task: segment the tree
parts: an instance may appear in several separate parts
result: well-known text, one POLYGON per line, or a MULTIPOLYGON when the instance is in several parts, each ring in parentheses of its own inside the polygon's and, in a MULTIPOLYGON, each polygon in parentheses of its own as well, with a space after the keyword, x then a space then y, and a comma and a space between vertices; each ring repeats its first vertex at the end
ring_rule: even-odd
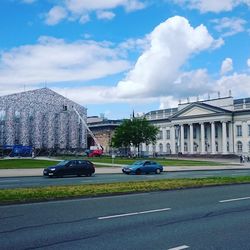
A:
POLYGON ((139 155, 139 148, 141 143, 146 143, 147 145, 151 143, 155 143, 159 129, 147 121, 146 118, 134 118, 131 120, 124 120, 122 124, 116 129, 114 135, 112 139, 112 146, 115 147, 120 148, 118 147, 128 148, 133 145, 133 146, 137 148, 139 155))

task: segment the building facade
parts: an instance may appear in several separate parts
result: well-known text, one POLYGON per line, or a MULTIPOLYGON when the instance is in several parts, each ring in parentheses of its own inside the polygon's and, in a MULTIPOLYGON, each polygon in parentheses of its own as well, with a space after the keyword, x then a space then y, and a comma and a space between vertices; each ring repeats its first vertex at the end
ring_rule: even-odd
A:
POLYGON ((158 127, 160 131, 155 145, 142 145, 142 150, 149 154, 157 153, 161 155, 170 154, 180 154, 193 155, 197 154, 206 155, 226 155, 230 154, 245 155, 250 155, 250 98, 240 99, 235 99, 231 96, 194 102, 180 103, 177 108, 152 111, 144 115, 150 122, 158 127))
MULTIPOLYGON (((88 125, 90 129, 91 130, 98 141, 103 148, 105 154, 110 154, 111 152, 111 141, 114 134, 115 130, 122 122, 122 120, 110 120, 103 117, 99 117, 96 116, 92 117, 88 117, 87 122, 88 120, 88 125)), ((94 141, 89 134, 88 139, 88 147, 94 145, 94 141)))
POLYGON ((87 109, 47 88, 44 88, 0 97, 0 146, 7 145, 13 145, 20 144, 26 146, 31 146, 35 149, 55 149, 60 150, 86 148, 87 144, 86 128, 84 126, 80 121, 75 111, 75 108, 86 121, 87 119, 87 109))

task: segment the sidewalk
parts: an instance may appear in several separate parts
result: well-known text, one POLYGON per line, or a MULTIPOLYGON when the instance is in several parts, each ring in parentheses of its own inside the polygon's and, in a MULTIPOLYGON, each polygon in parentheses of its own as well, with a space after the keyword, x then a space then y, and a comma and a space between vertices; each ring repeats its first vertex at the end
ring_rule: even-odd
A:
MULTIPOLYGON (((222 166, 168 166, 164 167, 164 171, 167 172, 190 171, 205 171, 226 170, 250 170, 250 164, 248 161, 247 163, 234 165, 222 166)), ((43 169, 3 169, 1 170, 0 171, 0 178, 3 177, 15 177, 34 176, 42 176, 43 174, 43 169)), ((107 174, 118 173, 122 173, 122 169, 123 165, 113 164, 116 166, 112 166, 112 164, 106 164, 106 166, 109 165, 109 167, 97 167, 96 170, 96 174, 107 174)), ((97 164, 101 165, 100 163, 97 164)))

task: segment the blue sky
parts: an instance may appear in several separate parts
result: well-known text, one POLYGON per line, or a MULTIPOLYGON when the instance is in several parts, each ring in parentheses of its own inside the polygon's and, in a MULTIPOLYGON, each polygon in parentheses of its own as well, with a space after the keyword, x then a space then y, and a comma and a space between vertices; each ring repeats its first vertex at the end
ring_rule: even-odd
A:
POLYGON ((0 0, 0 95, 18 92, 46 86, 71 99, 87 107, 89 116, 103 114, 108 118, 112 119, 129 117, 133 110, 137 113, 144 113, 161 108, 175 107, 180 99, 184 102, 188 96, 191 100, 204 99, 209 95, 215 98, 219 90, 221 96, 227 96, 230 89, 235 98, 250 97, 250 0, 108 0, 0 0))

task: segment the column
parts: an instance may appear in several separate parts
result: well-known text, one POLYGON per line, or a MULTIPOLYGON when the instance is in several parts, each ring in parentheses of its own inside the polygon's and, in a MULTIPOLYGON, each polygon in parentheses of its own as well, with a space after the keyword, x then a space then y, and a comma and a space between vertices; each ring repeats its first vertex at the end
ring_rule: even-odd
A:
POLYGON ((234 141, 233 136, 233 126, 232 122, 229 122, 228 126, 229 124, 229 151, 230 153, 234 153, 234 149, 233 144, 234 141))
POLYGON ((211 148, 212 154, 216 154, 215 139, 215 122, 211 122, 211 148))
POLYGON ((222 124, 222 154, 227 154, 227 141, 226 126, 226 122, 223 121, 222 124))
POLYGON ((189 125, 190 131, 190 151, 189 149, 190 154, 193 154, 193 124, 191 124, 189 125))
POLYGON ((199 124, 201 125, 201 154, 205 154, 205 134, 204 127, 204 123, 199 124))
POLYGON ((246 121, 243 121, 242 124, 242 137, 243 149, 243 153, 248 153, 248 125, 246 121))
POLYGON ((171 152, 172 154, 176 154, 175 145, 175 126, 174 125, 170 127, 170 133, 171 147, 171 152))
POLYGON ((184 153, 184 125, 180 125, 181 130, 180 131, 180 143, 181 145, 180 144, 181 148, 181 152, 184 153))

